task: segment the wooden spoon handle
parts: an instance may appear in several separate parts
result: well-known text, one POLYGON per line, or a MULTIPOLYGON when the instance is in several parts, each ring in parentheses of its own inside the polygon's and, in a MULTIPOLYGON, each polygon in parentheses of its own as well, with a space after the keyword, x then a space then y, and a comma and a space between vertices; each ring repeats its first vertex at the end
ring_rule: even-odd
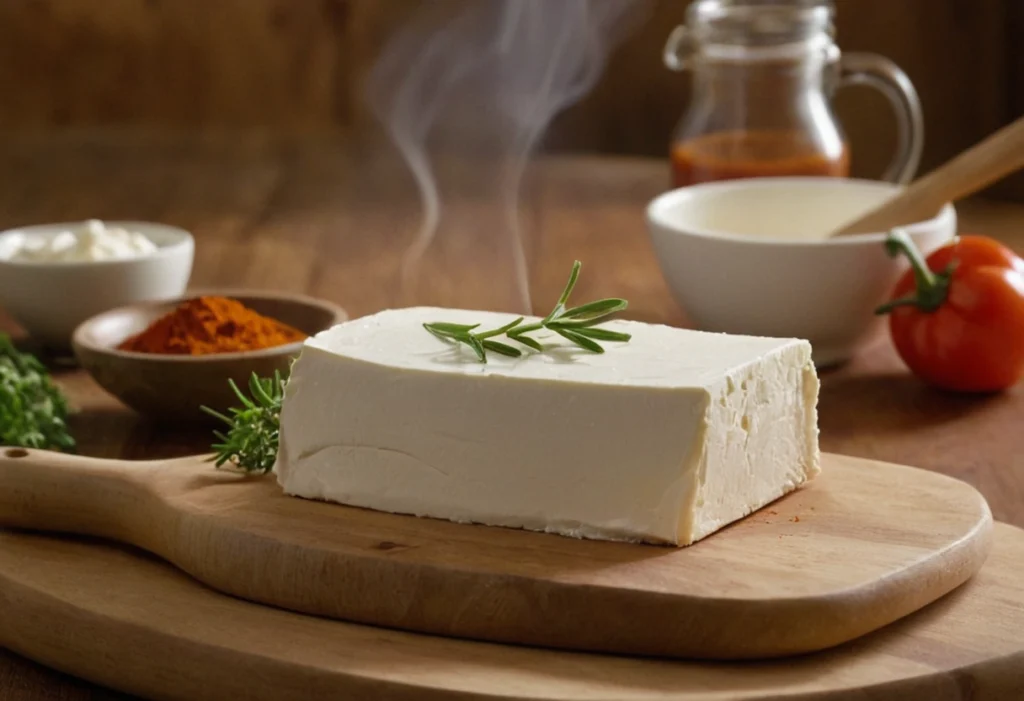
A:
POLYGON ((840 228, 834 235, 884 232, 892 228, 926 220, 936 216, 945 203, 961 199, 980 190, 1024 166, 1024 116, 993 134, 932 172, 916 181, 884 204, 840 228))
POLYGON ((128 532, 140 514, 144 514, 150 498, 143 479, 147 463, 79 457, 55 452, 0 447, 0 527, 52 531, 90 535, 129 542, 128 532))

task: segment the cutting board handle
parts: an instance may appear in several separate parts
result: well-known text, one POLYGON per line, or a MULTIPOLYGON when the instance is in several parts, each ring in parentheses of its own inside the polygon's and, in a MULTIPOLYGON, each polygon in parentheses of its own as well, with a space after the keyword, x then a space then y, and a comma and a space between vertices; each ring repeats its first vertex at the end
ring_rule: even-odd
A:
POLYGON ((150 498, 144 482, 147 463, 89 458, 48 451, 8 447, 0 447, 0 527, 5 527, 85 534, 125 541, 130 523, 145 509, 150 498))

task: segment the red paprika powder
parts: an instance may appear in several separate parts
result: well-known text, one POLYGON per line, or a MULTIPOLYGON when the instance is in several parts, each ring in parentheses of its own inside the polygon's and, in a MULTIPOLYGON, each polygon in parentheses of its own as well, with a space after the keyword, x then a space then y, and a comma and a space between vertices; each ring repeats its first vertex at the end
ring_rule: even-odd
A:
POLYGON ((123 341, 118 347, 122 350, 145 353, 187 355, 201 355, 264 349, 303 340, 308 336, 302 332, 277 320, 259 314, 236 300, 222 297, 199 297, 183 302, 173 311, 156 320, 144 331, 123 341))

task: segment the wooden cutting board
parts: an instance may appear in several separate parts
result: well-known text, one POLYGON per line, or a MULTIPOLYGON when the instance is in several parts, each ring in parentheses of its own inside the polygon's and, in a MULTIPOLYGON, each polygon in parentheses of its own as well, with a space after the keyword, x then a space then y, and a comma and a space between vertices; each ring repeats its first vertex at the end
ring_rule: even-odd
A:
POLYGON ((0 531, 0 645, 72 674, 150 698, 187 701, 306 701, 310 699, 373 699, 377 701, 957 701, 1013 701, 1024 697, 1024 531, 997 523, 992 554, 978 575, 958 590, 895 624, 833 650, 775 662, 709 663, 635 659, 473 642, 363 626, 296 614, 223 596, 143 553, 109 545, 0 531))
POLYGON ((254 479, 218 470, 200 457, 158 462, 119 462, 9 449, 0 458, 0 525, 94 535, 136 545, 160 556, 211 587, 250 600, 317 615, 436 634, 573 649, 704 659, 762 658, 819 650, 856 638, 911 613, 963 583, 979 569, 990 548, 991 517, 985 500, 969 485, 938 474, 905 467, 831 455, 824 457, 824 475, 807 487, 687 549, 569 539, 560 536, 388 514, 284 496, 272 477, 254 479))

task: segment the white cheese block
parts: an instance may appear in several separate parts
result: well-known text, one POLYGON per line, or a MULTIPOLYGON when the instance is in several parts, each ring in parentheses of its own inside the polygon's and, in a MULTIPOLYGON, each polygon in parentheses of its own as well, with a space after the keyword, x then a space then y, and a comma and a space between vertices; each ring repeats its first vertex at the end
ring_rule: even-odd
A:
POLYGON ((286 494, 405 514, 550 532, 577 537, 688 545, 784 495, 818 473, 817 379, 807 341, 714 334, 627 321, 612 321, 604 326, 633 334, 629 343, 604 342, 604 355, 581 350, 549 332, 536 335, 547 347, 544 353, 527 352, 518 360, 489 352, 487 365, 479 362, 467 347, 444 344, 423 329, 423 322, 481 323, 488 329, 512 320, 509 314, 434 308, 389 310, 339 325, 308 340, 292 371, 282 409, 280 447, 275 471, 286 494))

